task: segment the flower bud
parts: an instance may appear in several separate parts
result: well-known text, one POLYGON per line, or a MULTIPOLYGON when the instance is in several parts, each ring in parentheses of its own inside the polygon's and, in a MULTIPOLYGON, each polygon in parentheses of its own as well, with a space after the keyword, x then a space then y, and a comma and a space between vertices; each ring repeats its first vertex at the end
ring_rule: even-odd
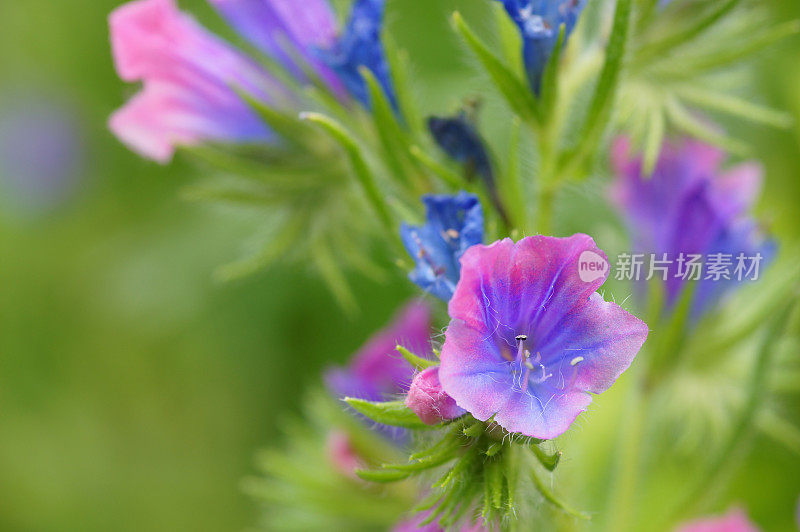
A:
POLYGON ((415 376, 405 401, 406 406, 416 413, 423 422, 429 425, 434 425, 446 420, 453 419, 465 413, 447 393, 443 390, 439 380, 439 366, 426 369, 415 376))

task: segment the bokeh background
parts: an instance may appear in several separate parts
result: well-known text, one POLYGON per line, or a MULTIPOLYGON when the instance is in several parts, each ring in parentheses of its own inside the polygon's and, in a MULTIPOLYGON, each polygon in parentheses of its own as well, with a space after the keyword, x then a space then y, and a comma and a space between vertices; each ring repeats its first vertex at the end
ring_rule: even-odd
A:
MULTIPOLYGON (((255 507, 239 492, 239 481, 251 471, 253 452, 280 439, 280 421, 299 409, 303 390, 316 383, 323 366, 344 361, 413 291, 401 278, 381 283, 352 279, 361 308, 355 316, 345 315, 311 271, 278 266, 232 285, 214 282, 213 270, 239 256, 258 219, 180 200, 181 188, 192 181, 193 167, 181 158, 168 168, 147 162, 124 149, 106 130, 106 118, 134 90, 117 81, 109 55, 106 16, 120 1, 107 0, 0 2, 0 531, 207 531, 242 530, 255 521, 255 507)), ((447 25, 447 13, 457 8, 479 27, 485 9, 484 0, 389 0, 389 28, 414 59, 419 100, 427 111, 447 112, 480 87, 471 76, 471 64, 447 25)), ((734 133, 755 147, 769 174, 760 210, 786 245, 793 246, 800 234, 800 129, 784 131, 740 125, 734 133)), ((758 99, 800 117, 800 38, 793 38, 759 56, 755 83, 758 99)), ((747 497, 754 520, 778 530, 787 525, 789 516, 774 516, 771 498, 754 481, 799 483, 785 472, 799 461, 784 448, 763 442, 771 462, 744 473, 741 495, 747 497)), ((202 0, 180 2, 213 29, 225 30, 202 0)), ((800 17, 798 0, 764 0, 784 18, 800 17)))

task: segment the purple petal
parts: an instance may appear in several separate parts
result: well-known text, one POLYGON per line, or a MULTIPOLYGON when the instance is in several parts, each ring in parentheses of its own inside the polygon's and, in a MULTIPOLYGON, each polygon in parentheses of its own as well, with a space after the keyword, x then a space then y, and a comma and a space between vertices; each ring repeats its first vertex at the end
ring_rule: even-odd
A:
POLYGON ((565 432, 576 418, 592 401, 591 393, 602 393, 626 370, 646 339, 648 330, 645 324, 615 304, 605 302, 596 292, 608 276, 607 259, 588 235, 576 235, 570 238, 528 237, 515 244, 507 239, 488 246, 473 246, 462 258, 461 278, 449 307, 451 321, 441 355, 440 379, 444 389, 463 408, 480 420, 492 418, 507 430, 548 440, 565 432), (581 269, 587 259, 605 261, 605 268, 583 281, 581 269))

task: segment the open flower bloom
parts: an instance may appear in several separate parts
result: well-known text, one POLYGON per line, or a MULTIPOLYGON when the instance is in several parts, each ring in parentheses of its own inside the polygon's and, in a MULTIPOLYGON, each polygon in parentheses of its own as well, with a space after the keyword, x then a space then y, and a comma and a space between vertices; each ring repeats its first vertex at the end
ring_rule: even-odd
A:
POLYGON ((726 157, 721 150, 697 141, 688 140, 666 144, 652 176, 643 175, 643 159, 632 154, 629 140, 622 138, 616 141, 613 150, 613 163, 617 176, 612 192, 612 198, 627 218, 636 251, 668 258, 665 286, 665 296, 668 307, 673 305, 690 279, 680 257, 703 256, 706 262, 714 255, 722 254, 731 258, 728 279, 708 277, 704 271, 694 294, 692 314, 696 319, 725 293, 740 282, 741 273, 758 271, 774 253, 774 243, 763 237, 755 221, 747 214, 759 194, 763 173, 758 165, 746 163, 723 172, 720 167, 726 157))
POLYGON ((206 30, 190 17, 179 11, 174 0, 138 0, 119 7, 110 16, 111 42, 116 68, 121 78, 129 82, 143 82, 144 88, 110 118, 110 129, 124 142, 143 155, 164 163, 172 157, 176 146, 197 144, 206 141, 242 142, 269 141, 273 135, 235 90, 241 90, 266 103, 286 95, 280 85, 257 65, 206 30))
POLYGON ((439 377, 439 366, 428 368, 414 376, 411 386, 405 400, 406 406, 414 412, 426 424, 433 425, 459 417, 465 413, 442 388, 439 377))
POLYGON ((532 88, 535 93, 539 93, 545 68, 557 44, 561 25, 565 28, 565 42, 572 32, 585 5, 587 0, 498 0, 503 3, 507 12, 519 28, 524 44, 523 53, 526 71, 532 88))
POLYGON ((551 439, 563 434, 592 401, 592 394, 603 393, 628 368, 647 337, 648 326, 614 303, 606 302, 596 291, 605 282, 609 270, 606 257, 589 236, 579 234, 568 238, 538 236, 525 238, 516 243, 509 239, 470 248, 461 259, 461 277, 449 306, 450 321, 441 355, 440 380, 445 391, 463 408, 480 420, 492 419, 506 430, 541 439, 551 439))
POLYGON ((431 318, 429 308, 424 303, 414 302, 405 307, 388 327, 377 333, 358 351, 348 367, 330 369, 326 375, 326 383, 333 393, 341 397, 351 397, 373 401, 381 401, 407 391, 415 370, 396 352, 396 346, 400 345, 420 356, 429 357, 432 353, 430 342, 431 318))
POLYGON ((721 517, 701 519, 679 527, 675 532, 759 532, 759 530, 755 525, 751 523, 744 511, 740 509, 733 509, 727 514, 721 517))
POLYGON ((456 195, 424 195, 422 200, 426 207, 426 225, 418 227, 403 224, 401 228, 401 237, 407 251, 415 259, 416 267, 409 277, 412 281, 424 290, 448 302, 452 296, 459 278, 460 269, 459 258, 472 246, 483 242, 484 231, 483 224, 483 211, 477 196, 461 192, 456 195))

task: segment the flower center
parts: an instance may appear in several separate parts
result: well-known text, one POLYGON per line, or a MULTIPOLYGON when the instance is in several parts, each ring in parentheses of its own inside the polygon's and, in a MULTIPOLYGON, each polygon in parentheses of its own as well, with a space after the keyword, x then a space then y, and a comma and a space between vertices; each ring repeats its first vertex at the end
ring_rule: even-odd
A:
POLYGON ((542 362, 541 354, 537 351, 533 356, 530 350, 525 347, 525 343, 528 339, 527 335, 519 335, 516 337, 517 345, 517 355, 515 361, 515 367, 514 374, 518 373, 516 368, 519 368, 521 375, 521 380, 520 384, 525 384, 527 389, 527 383, 538 384, 543 383, 552 377, 552 373, 548 373, 546 366, 542 362))

